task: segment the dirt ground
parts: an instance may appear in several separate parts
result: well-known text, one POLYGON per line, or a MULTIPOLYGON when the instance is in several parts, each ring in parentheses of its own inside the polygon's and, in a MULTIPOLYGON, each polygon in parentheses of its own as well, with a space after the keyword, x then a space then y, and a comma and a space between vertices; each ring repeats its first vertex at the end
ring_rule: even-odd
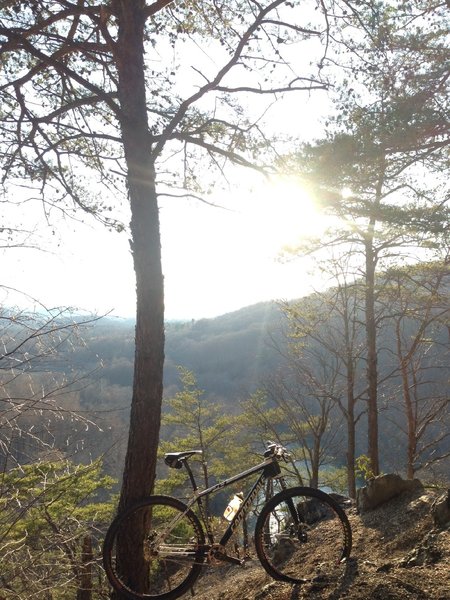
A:
POLYGON ((294 586, 272 580, 265 572, 256 559, 249 561, 244 567, 234 566, 207 567, 192 591, 184 595, 182 599, 207 600, 339 600, 450 600, 450 529, 440 530, 434 529, 431 511, 432 505, 442 491, 420 490, 413 493, 403 494, 371 512, 359 515, 353 506, 346 511, 352 527, 353 545, 351 556, 337 584, 318 582, 294 586))

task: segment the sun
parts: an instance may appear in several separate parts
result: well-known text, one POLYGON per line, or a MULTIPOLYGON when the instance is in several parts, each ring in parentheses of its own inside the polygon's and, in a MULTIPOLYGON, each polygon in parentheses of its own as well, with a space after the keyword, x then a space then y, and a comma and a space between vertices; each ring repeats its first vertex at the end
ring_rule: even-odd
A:
POLYGON ((276 177, 254 189, 249 202, 249 209, 252 214, 253 228, 253 235, 261 240, 268 250, 272 252, 280 252, 284 246, 294 246, 310 237, 319 237, 324 231, 327 225, 327 218, 320 210, 306 186, 298 178, 276 177))
POLYGON ((198 318, 215 316, 259 302, 279 298, 299 297, 311 291, 308 259, 287 260, 286 246, 296 248, 310 236, 317 237, 325 230, 326 218, 320 211, 304 184, 296 178, 279 177, 268 180, 260 176, 251 178, 247 173, 238 180, 231 190, 215 193, 208 203, 191 201, 182 205, 167 201, 163 206, 161 212, 163 263, 166 293, 166 308, 173 318, 198 318))

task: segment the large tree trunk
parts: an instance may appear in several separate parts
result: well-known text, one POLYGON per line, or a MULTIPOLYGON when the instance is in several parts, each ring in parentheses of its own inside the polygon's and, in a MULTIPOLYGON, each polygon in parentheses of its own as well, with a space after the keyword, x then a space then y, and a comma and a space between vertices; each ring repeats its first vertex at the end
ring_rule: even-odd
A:
POLYGON ((368 397, 368 454, 373 475, 379 475, 380 471, 379 459, 378 430, 378 375, 377 352, 377 320, 375 314, 375 281, 377 262, 377 253, 374 247, 375 231, 382 198, 382 192, 385 179, 386 165, 385 156, 383 152, 379 158, 379 172, 374 201, 371 207, 365 241, 365 320, 367 351, 367 375, 368 397))
POLYGON ((354 395, 355 379, 355 375, 352 336, 350 332, 350 317, 346 302, 344 305, 344 328, 346 351, 345 355, 347 404, 345 414, 347 425, 347 452, 346 456, 347 462, 347 484, 348 494, 350 498, 356 498, 356 486, 355 465, 356 443, 355 420, 355 399, 354 395))
POLYGON ((155 170, 151 158, 151 141, 148 128, 145 91, 143 34, 145 21, 142 8, 146 3, 140 0, 131 2, 117 0, 114 4, 118 6, 119 26, 117 49, 120 103, 123 113, 121 126, 128 173, 128 187, 131 210, 131 245, 136 277, 136 339, 135 362, 129 438, 121 497, 121 508, 130 501, 150 493, 153 485, 160 424, 164 351, 164 308, 159 217, 155 181, 155 170))
MULTIPOLYGON (((136 278, 136 335, 134 376, 129 435, 119 507, 123 509, 133 501, 151 493, 154 485, 161 410, 164 354, 164 309, 159 220, 155 182, 155 171, 151 156, 151 141, 147 120, 143 39, 145 20, 142 10, 145 5, 144 0, 113 0, 113 12, 117 15, 119 28, 115 54, 118 72, 120 105, 122 110, 121 127, 128 174, 128 188, 131 211, 131 246, 136 278)), ((133 540, 139 531, 130 531, 122 537, 119 560, 135 589, 146 590, 146 568, 133 540)), ((144 525, 139 522, 137 529, 144 525)))
POLYGON ((346 413, 347 421, 347 482, 348 494, 350 498, 356 498, 356 486, 355 465, 356 443, 355 420, 355 403, 353 389, 354 389, 352 376, 348 373, 347 390, 347 411, 346 413), (349 380, 351 376, 351 381, 349 380))

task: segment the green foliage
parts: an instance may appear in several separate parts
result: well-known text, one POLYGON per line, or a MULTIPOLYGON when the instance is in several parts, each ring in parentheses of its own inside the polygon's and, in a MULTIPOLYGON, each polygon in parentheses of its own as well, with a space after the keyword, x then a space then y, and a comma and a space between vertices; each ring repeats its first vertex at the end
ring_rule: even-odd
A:
MULTIPOLYGON (((6 472, 2 475, 0 495, 0 551, 2 555, 2 580, 7 598, 25 597, 47 598, 46 591, 51 586, 54 600, 76 598, 76 591, 81 584, 81 574, 86 563, 83 557, 83 544, 88 543, 97 554, 103 527, 112 520, 113 504, 107 500, 105 494, 114 483, 110 477, 101 475, 102 463, 97 461, 88 466, 80 465, 76 466, 67 461, 35 463, 6 472)), ((94 569, 91 556, 88 565, 90 569, 94 569)))
POLYGON ((366 455, 361 455, 356 458, 355 464, 356 462, 355 470, 356 476, 362 478, 364 482, 367 482, 375 476, 372 470, 370 458, 366 455))
POLYGON ((280 389, 266 384, 265 388, 259 389, 242 404, 243 410, 242 417, 243 429, 251 448, 264 448, 268 441, 274 441, 288 447, 293 453, 292 462, 281 464, 283 475, 291 485, 302 484, 308 477, 308 461, 306 448, 309 431, 309 425, 293 399, 285 396, 285 389, 283 394, 280 389))
POLYGON ((325 486, 331 488, 332 492, 339 493, 345 495, 348 493, 348 486, 347 467, 331 467, 321 471, 320 482, 321 486, 325 486))
MULTIPOLYGON (((194 450, 202 450, 201 461, 201 476, 204 486, 208 486, 210 472, 217 474, 222 472, 226 448, 230 446, 234 437, 236 428, 235 418, 229 414, 224 414, 223 407, 211 401, 206 397, 205 392, 197 387, 197 380, 193 372, 183 367, 178 367, 182 389, 172 397, 165 400, 162 422, 164 438, 160 445, 160 455, 171 451, 194 450)), ((160 479, 157 484, 157 490, 168 492, 181 486, 186 479, 185 472, 171 469, 166 480, 160 479)))
POLYGON ((254 440, 253 444, 259 442, 258 446, 264 444, 268 440, 272 440, 282 444, 286 442, 286 435, 282 433, 285 428, 285 415, 280 407, 270 403, 265 390, 259 389, 246 400, 242 404, 243 411, 241 419, 243 427, 249 433, 249 437, 254 440))
POLYGON ((337 111, 327 123, 326 135, 313 143, 304 144, 296 158, 286 161, 309 181, 323 209, 341 219, 342 232, 334 231, 331 237, 347 243, 357 240, 361 243, 370 235, 389 255, 393 240, 397 249, 405 245, 433 240, 437 243, 448 222, 449 215, 442 202, 448 187, 443 166, 447 164, 448 130, 448 10, 425 2, 420 6, 406 8, 405 3, 399 2, 358 3, 349 14, 344 12, 336 26, 335 48, 338 55, 338 68, 332 63, 336 84, 333 96, 337 111), (340 193, 344 188, 351 191, 344 196, 340 193), (378 225, 370 232, 369 223, 378 225))

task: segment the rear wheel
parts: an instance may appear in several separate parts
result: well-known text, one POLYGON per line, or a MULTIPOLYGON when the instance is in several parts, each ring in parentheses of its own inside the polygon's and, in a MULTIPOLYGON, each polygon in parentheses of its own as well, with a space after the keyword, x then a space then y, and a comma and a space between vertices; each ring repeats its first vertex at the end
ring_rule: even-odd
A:
POLYGON ((274 496, 263 508, 258 518, 255 529, 255 541, 256 551, 263 567, 273 578, 292 583, 303 583, 307 581, 321 582, 326 585, 337 581, 343 572, 343 565, 350 554, 352 541, 350 525, 343 509, 328 494, 311 488, 298 487, 285 490, 274 496))
POLYGON ((137 503, 116 517, 106 534, 103 549, 103 559, 105 571, 112 587, 131 599, 152 599, 171 600, 177 598, 190 588, 199 576, 205 556, 204 549, 205 540, 203 530, 197 516, 179 500, 166 496, 153 496, 137 503))

